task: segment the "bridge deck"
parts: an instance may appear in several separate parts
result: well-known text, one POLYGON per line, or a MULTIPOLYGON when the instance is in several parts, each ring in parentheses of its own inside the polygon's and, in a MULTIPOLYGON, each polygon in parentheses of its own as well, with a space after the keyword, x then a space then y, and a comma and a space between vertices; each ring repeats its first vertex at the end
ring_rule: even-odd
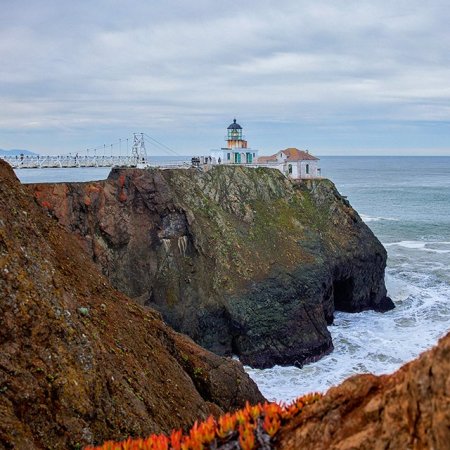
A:
POLYGON ((4 160, 10 164, 14 169, 31 168, 73 168, 96 167, 113 167, 117 166, 126 167, 136 167, 140 163, 146 161, 140 161, 134 156, 73 156, 69 155, 67 156, 0 156, 4 160))

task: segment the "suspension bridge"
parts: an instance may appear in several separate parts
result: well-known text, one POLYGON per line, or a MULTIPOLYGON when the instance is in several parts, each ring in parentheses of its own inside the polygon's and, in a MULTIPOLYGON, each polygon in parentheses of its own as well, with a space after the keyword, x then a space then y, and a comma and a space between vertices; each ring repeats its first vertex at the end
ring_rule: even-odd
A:
POLYGON ((111 144, 88 149, 82 152, 59 155, 32 155, 0 156, 4 160, 10 164, 15 169, 25 169, 56 168, 123 167, 143 167, 156 166, 161 167, 161 164, 157 164, 148 159, 146 145, 146 141, 154 148, 180 160, 164 164, 164 166, 174 166, 187 165, 183 157, 169 147, 153 138, 145 133, 134 133, 132 142, 128 139, 120 139, 116 142, 111 144))

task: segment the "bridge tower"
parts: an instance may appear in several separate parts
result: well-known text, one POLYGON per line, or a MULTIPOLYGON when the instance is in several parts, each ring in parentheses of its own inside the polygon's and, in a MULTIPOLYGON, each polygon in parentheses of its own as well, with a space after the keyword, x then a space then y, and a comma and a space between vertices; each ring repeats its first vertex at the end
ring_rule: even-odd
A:
POLYGON ((134 133, 134 138, 132 150, 132 158, 136 160, 137 164, 146 164, 147 162, 147 154, 145 146, 144 133, 134 133))

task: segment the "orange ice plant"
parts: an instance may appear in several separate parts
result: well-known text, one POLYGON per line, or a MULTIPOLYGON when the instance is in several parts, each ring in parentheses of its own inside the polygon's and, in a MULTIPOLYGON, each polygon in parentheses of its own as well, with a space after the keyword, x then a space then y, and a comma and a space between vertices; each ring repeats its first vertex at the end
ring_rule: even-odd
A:
POLYGON ((321 398, 321 394, 310 394, 297 399, 288 405, 280 405, 276 403, 266 403, 252 406, 247 402, 244 408, 232 414, 227 413, 215 420, 211 415, 206 421, 200 423, 196 422, 187 435, 183 435, 182 430, 174 430, 169 437, 162 435, 152 435, 145 439, 127 439, 126 441, 118 442, 109 441, 98 447, 88 446, 85 450, 201 450, 212 447, 217 448, 236 441, 243 450, 252 450, 273 441, 281 426, 294 417, 300 414, 305 406, 312 404, 321 398), (266 441, 262 443, 261 438, 266 441))
POLYGON ((247 421, 246 423, 239 425, 239 444, 242 450, 252 450, 255 446, 255 426, 247 421))

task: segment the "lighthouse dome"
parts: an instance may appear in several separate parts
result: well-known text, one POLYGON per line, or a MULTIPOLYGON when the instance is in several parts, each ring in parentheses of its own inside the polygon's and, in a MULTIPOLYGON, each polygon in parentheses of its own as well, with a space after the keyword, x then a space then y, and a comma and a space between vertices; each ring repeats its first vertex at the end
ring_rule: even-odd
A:
POLYGON ((227 129, 232 130, 242 129, 242 128, 237 122, 236 124, 236 119, 234 119, 232 124, 229 125, 227 129))

